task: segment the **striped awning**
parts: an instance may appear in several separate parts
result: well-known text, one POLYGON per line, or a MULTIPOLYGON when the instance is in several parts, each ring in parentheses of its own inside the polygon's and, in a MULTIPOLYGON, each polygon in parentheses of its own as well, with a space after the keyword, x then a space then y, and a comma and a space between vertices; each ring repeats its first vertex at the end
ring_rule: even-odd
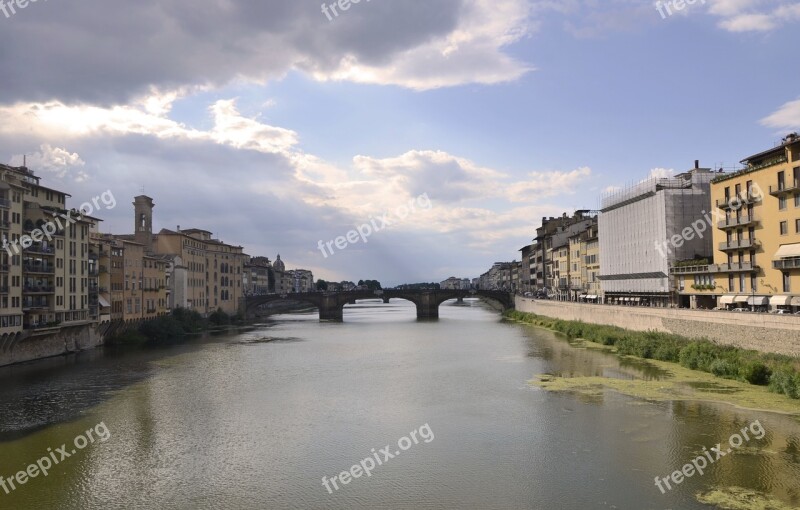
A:
POLYGON ((719 303, 722 305, 726 305, 733 304, 736 296, 734 295, 728 294, 730 295, 723 295, 720 299, 719 303))

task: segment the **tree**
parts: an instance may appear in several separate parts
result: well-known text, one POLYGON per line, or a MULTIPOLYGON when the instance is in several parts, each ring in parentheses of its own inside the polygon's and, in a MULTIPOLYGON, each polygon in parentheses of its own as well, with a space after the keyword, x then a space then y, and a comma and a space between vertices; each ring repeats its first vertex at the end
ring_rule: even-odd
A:
POLYGON ((319 291, 327 291, 328 289, 328 282, 325 281, 320 279, 316 283, 316 289, 319 291))

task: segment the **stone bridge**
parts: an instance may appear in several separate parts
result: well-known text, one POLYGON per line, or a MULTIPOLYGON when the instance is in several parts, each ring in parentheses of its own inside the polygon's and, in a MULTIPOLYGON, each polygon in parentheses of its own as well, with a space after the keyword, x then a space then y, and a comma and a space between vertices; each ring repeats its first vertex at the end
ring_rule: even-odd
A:
POLYGON ((500 291, 470 290, 401 290, 387 289, 374 291, 322 292, 278 294, 246 297, 242 306, 244 315, 251 318, 258 307, 277 301, 291 301, 308 303, 318 308, 320 321, 343 321, 343 309, 346 304, 353 304, 360 299, 383 299, 384 303, 389 303, 389 299, 403 299, 413 302, 416 306, 418 319, 439 318, 439 305, 447 300, 456 299, 460 301, 467 297, 475 297, 498 303, 505 310, 514 308, 514 295, 509 293, 500 291))

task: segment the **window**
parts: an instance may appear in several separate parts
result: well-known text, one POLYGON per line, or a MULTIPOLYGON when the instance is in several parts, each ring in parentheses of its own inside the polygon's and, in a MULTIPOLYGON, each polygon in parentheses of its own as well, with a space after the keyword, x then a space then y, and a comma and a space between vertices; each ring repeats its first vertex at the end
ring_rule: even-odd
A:
POLYGON ((782 190, 785 189, 785 173, 784 171, 780 171, 779 173, 778 171, 778 190, 782 190))
POLYGON ((751 278, 751 287, 753 293, 757 292, 757 279, 756 275, 752 275, 751 278))
POLYGON ((734 292, 734 277, 731 273, 728 277, 728 286, 729 292, 734 292))
POLYGON ((746 292, 746 277, 744 273, 741 273, 739 279, 739 283, 740 291, 742 292, 746 292))
POLYGON ((781 196, 783 197, 779 197, 779 210, 785 210, 787 207, 787 200, 785 196, 781 196))
POLYGON ((788 223, 787 221, 783 221, 781 222, 780 223, 780 235, 787 235, 788 233, 788 223))
POLYGON ((796 233, 800 233, 800 219, 796 219, 795 222, 795 227, 796 233))
POLYGON ((790 278, 788 272, 783 272, 783 292, 791 292, 790 278))

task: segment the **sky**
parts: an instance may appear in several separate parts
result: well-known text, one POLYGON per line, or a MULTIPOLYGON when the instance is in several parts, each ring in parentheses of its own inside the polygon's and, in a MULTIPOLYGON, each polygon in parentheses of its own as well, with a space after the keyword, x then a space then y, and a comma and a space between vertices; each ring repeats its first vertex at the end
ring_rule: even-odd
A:
POLYGON ((377 279, 386 285, 479 276, 495 262, 519 259, 519 248, 529 244, 542 218, 598 207, 601 195, 654 175, 677 174, 694 166, 734 168, 743 158, 773 146, 784 135, 800 129, 799 2, 779 0, 697 0, 691 4, 637 0, 364 0, 345 9, 303 0, 51 0, 19 5, 0 1, 0 162, 21 166, 24 158, 46 186, 70 193, 72 208, 110 190, 117 206, 96 212, 103 232, 133 232, 133 197, 143 193, 155 199, 154 228, 202 228, 253 256, 281 257, 289 268, 306 268, 325 280, 377 279))

